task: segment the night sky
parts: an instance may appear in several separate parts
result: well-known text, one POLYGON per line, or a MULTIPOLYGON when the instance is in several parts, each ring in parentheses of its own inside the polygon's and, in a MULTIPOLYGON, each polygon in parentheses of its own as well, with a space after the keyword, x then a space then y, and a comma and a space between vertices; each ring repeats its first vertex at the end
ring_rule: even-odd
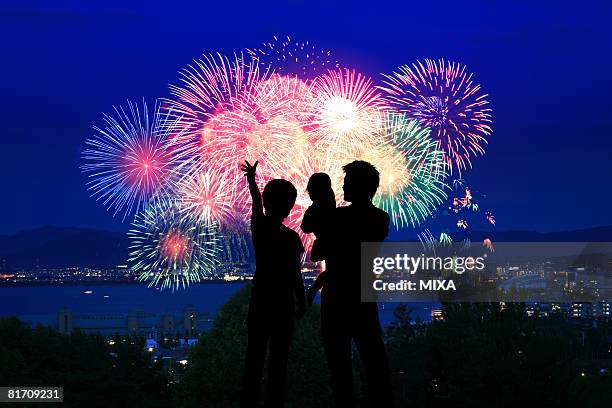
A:
POLYGON ((0 10, 0 117, 2 128, 0 135, 0 234, 48 225, 90 227, 119 230, 128 228, 88 196, 79 168, 84 140, 92 133, 91 125, 101 123, 101 113, 129 99, 168 97, 167 84, 177 82, 177 71, 203 52, 234 52, 246 47, 255 47, 277 35, 314 43, 321 49, 330 49, 343 64, 374 76, 418 59, 443 57, 466 64, 490 96, 494 113, 494 132, 485 156, 474 160, 474 168, 465 175, 469 183, 488 195, 488 203, 497 217, 499 229, 562 230, 612 224, 612 117, 610 113, 612 89, 611 1, 441 1, 431 2, 397 1, 346 2, 324 1, 244 2, 111 0, 92 2, 80 0, 55 2, 49 1, 3 0, 0 10))

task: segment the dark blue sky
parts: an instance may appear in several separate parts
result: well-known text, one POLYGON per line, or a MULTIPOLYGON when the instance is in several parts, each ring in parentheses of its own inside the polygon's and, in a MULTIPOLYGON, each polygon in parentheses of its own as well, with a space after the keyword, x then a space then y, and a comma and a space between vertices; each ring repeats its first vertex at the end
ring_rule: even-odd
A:
POLYGON ((272 36, 288 34, 296 40, 308 40, 333 51, 338 60, 374 76, 419 58, 444 57, 465 63, 474 72, 494 105, 494 131, 486 156, 476 160, 466 178, 481 191, 486 192, 501 229, 559 230, 612 224, 612 159, 612 117, 610 113, 612 88, 611 3, 607 1, 485 1, 390 2, 386 1, 351 2, 294 0, 281 2, 137 1, 51 1, 5 0, 0 7, 0 124, 0 234, 43 225, 78 226, 117 229, 127 228, 88 196, 78 167, 84 139, 91 134, 91 125, 100 121, 101 113, 128 99, 167 97, 167 84, 176 82, 176 71, 203 52, 232 52, 270 40, 272 36))

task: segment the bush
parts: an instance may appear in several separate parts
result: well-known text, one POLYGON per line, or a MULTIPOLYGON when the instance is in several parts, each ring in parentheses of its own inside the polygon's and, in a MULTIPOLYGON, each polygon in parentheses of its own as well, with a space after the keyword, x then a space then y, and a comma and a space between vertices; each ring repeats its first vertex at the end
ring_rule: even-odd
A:
POLYGON ((52 328, 39 326, 33 329, 25 325, 15 318, 2 318, 0 322, 0 385, 5 386, 64 386, 64 402, 62 406, 69 407, 126 407, 130 406, 149 407, 166 407, 169 400, 168 390, 162 377, 157 369, 151 366, 149 357, 144 350, 144 339, 126 338, 113 346, 109 345, 104 337, 98 334, 84 334, 77 331, 69 336, 62 335, 52 328))
MULTIPOLYGON (((211 330, 201 335, 199 343, 191 349, 189 360, 189 367, 175 395, 175 402, 178 407, 229 407, 238 406, 239 402, 247 341, 247 331, 246 322, 251 288, 247 286, 222 306, 211 330)), ((319 307, 316 305, 308 309, 304 318, 296 322, 291 347, 287 372, 287 380, 286 407, 322 407, 331 405, 331 393, 329 388, 328 371, 321 342, 320 329, 319 307)))

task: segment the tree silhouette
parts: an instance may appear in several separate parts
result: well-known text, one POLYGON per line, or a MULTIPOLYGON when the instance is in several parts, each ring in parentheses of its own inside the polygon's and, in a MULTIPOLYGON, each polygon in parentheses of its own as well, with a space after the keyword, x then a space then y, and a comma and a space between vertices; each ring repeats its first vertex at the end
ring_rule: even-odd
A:
MULTIPOLYGON (((246 348, 246 320, 250 295, 249 285, 228 300, 220 309, 211 329, 201 335, 199 343, 190 352, 188 369, 175 396, 175 404, 179 407, 227 407, 238 406, 244 365, 244 352, 246 348)), ((308 310, 304 318, 296 322, 291 347, 287 372, 287 380, 286 407, 323 407, 331 405, 331 392, 329 388, 328 372, 320 337, 319 309, 316 305, 308 310)))

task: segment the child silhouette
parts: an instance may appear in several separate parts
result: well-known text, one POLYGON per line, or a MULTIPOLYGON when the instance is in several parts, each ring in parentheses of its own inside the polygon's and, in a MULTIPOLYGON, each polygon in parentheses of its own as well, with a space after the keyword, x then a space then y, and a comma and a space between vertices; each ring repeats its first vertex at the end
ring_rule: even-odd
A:
POLYGON ((248 330, 248 342, 246 354, 242 400, 242 407, 259 406, 259 391, 266 351, 269 346, 268 382, 265 399, 265 406, 281 407, 283 403, 288 352, 295 318, 302 318, 305 308, 305 297, 302 277, 300 269, 301 255, 304 249, 297 233, 284 225, 283 221, 289 214, 295 203, 297 191, 289 181, 281 179, 271 180, 265 187, 263 193, 263 203, 255 178, 258 160, 252 165, 247 161, 240 167, 246 174, 252 201, 251 230, 256 259, 256 269, 254 277, 247 322, 248 330))
MULTIPOLYGON (((331 185, 331 178, 325 173, 314 173, 310 178, 307 185, 307 190, 310 197, 313 202, 311 206, 305 211, 301 225, 301 228, 304 233, 314 233, 316 239, 312 246, 310 259, 314 262, 325 260, 325 249, 329 244, 326 239, 326 227, 329 222, 329 215, 336 207, 335 195, 331 185)), ((312 305, 315 295, 322 288, 326 272, 322 271, 317 278, 314 283, 307 291, 307 299, 309 304, 312 305)))

